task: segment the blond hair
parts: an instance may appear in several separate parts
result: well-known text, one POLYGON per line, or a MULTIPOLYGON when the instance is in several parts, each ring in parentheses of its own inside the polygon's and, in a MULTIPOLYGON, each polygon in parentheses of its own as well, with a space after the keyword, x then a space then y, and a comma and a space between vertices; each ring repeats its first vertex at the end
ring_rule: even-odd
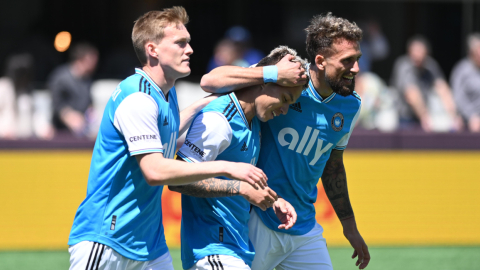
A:
POLYGON ((363 34, 361 29, 357 26, 355 22, 351 22, 343 18, 333 16, 331 12, 327 12, 329 13, 316 16, 311 20, 311 24, 304 30, 307 32, 306 49, 310 59, 311 64, 315 64, 315 58, 317 54, 322 54, 326 55, 332 52, 332 48, 331 46, 336 39, 344 39, 357 42, 361 41, 363 34))
POLYGON ((171 24, 188 24, 189 18, 184 8, 180 6, 173 6, 175 7, 165 9, 161 11, 151 11, 146 13, 136 20, 132 32, 132 40, 134 49, 137 56, 142 65, 147 64, 147 55, 145 49, 145 44, 150 41, 157 42, 157 43, 164 37, 164 29, 171 24))

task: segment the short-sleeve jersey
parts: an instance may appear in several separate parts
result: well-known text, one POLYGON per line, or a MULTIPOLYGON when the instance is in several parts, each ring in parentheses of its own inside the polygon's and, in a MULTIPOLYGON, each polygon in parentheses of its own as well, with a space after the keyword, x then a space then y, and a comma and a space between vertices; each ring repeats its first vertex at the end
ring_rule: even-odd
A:
POLYGON ((292 204, 296 211, 298 216, 296 224, 290 230, 278 230, 280 222, 271 207, 265 212, 258 208, 253 207, 266 226, 273 230, 295 235, 302 235, 310 231, 316 224, 314 203, 317 197, 317 184, 321 176, 332 149, 345 150, 359 114, 361 102, 360 97, 354 92, 351 96, 344 97, 335 93, 324 99, 319 95, 310 80, 309 86, 294 104, 290 105, 289 112, 285 115, 281 115, 261 125, 262 135, 262 146, 257 166, 263 170, 268 178, 268 185, 280 196, 292 204))
POLYGON ((174 158, 180 120, 175 88, 170 89, 166 96, 150 77, 142 69, 136 69, 136 73, 120 83, 113 93, 106 106, 93 152, 88 181, 86 198, 78 208, 71 231, 68 244, 73 245, 82 241, 92 241, 104 244, 112 248, 126 258, 141 261, 153 260, 168 251, 165 240, 162 219, 161 197, 163 186, 149 186, 143 176, 135 155, 148 153, 161 152, 167 158, 174 158))
MULTIPOLYGON (((248 237, 248 226, 250 203, 241 196, 213 198, 200 198, 182 195, 182 212, 181 235, 182 264, 184 269, 190 268, 199 260, 209 255, 228 255, 236 257, 251 265, 254 255, 254 249, 248 237)), ((250 163, 255 165, 258 158, 260 143, 260 126, 259 121, 255 116, 249 125, 242 109, 234 93, 231 93, 220 97, 210 103, 195 117, 187 135, 185 143, 176 154, 188 162, 203 162, 215 160, 250 163)))

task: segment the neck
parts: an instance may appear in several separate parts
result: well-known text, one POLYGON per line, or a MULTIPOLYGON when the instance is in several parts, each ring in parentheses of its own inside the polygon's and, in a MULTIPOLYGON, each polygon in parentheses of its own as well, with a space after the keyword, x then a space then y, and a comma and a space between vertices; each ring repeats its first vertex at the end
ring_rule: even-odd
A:
POLYGON ((238 91, 235 92, 236 95, 242 109, 246 117, 249 124, 250 124, 252 120, 255 116, 256 115, 255 106, 255 98, 260 94, 258 93, 262 90, 260 86, 253 86, 251 87, 247 87, 238 91))
POLYGON ((159 87, 165 95, 166 96, 171 88, 174 86, 176 79, 170 79, 165 76, 165 73, 163 69, 158 65, 152 65, 148 64, 144 66, 143 65, 142 69, 159 87))
POLYGON ((311 65, 310 72, 310 77, 313 84, 318 94, 323 98, 325 98, 329 96, 333 93, 333 91, 328 85, 325 79, 325 71, 323 70, 319 70, 317 66, 315 65, 311 65))

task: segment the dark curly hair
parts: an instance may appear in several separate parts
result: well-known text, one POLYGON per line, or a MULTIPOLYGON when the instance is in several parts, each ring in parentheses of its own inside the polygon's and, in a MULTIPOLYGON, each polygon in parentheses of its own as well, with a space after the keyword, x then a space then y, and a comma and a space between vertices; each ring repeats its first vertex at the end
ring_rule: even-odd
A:
POLYGON ((306 49, 310 59, 310 63, 314 64, 316 55, 319 54, 323 54, 327 55, 333 52, 331 47, 335 39, 343 38, 350 41, 354 41, 358 42, 361 41, 363 35, 362 31, 355 22, 351 22, 346 19, 334 16, 329 11, 327 14, 323 14, 316 16, 312 19, 310 25, 304 30, 307 32, 306 49))

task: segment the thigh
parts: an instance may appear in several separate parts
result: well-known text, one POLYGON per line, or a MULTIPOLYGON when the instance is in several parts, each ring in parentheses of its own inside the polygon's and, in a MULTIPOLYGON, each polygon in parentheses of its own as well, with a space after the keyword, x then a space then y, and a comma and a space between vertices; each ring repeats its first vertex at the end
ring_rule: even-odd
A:
POLYGON ((319 225, 306 235, 298 236, 293 236, 293 238, 297 238, 295 242, 297 245, 292 253, 279 264, 276 268, 278 270, 333 270, 333 268, 327 247, 325 238, 323 238, 321 227, 319 225))
POLYGON ((201 259, 192 267, 188 270, 251 270, 251 268, 242 260, 238 258, 232 256, 224 255, 210 255, 201 259))
POLYGON ((70 259, 70 270, 98 269, 101 261, 105 252, 105 245, 89 241, 83 241, 69 247, 70 259))
POLYGON ((255 249, 255 256, 252 265, 252 270, 272 270, 292 251, 290 241, 288 241, 289 235, 282 233, 275 232, 264 225, 257 213, 252 209, 248 226, 249 226, 249 237, 255 249))
POLYGON ((154 260, 150 261, 146 267, 145 270, 174 270, 172 260, 172 258, 169 252, 168 252, 154 260))

